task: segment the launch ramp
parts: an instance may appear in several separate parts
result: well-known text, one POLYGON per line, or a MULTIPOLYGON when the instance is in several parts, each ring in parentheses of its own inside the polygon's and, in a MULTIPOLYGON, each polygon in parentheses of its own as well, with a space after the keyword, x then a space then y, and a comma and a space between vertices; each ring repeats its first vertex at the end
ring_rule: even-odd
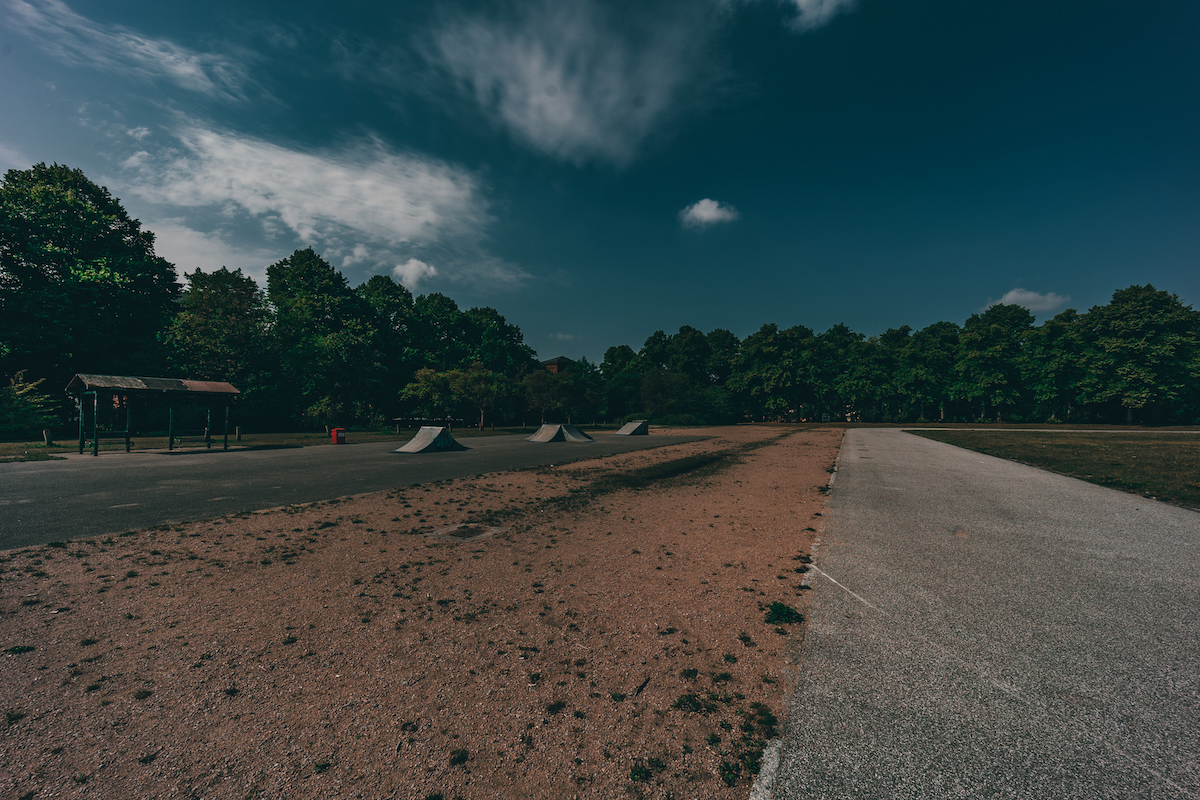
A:
POLYGON ((455 440, 448 428, 443 426, 425 426, 420 428, 416 435, 406 444, 392 452, 401 453, 415 453, 461 451, 468 449, 455 440))
POLYGON ((591 437, 574 426, 569 424, 543 424, 535 434, 526 440, 533 442, 561 442, 565 441, 578 442, 590 442, 595 440, 591 437))
POLYGON ((613 435, 621 436, 648 435, 649 430, 648 421, 643 420, 631 421, 626 424, 613 435))

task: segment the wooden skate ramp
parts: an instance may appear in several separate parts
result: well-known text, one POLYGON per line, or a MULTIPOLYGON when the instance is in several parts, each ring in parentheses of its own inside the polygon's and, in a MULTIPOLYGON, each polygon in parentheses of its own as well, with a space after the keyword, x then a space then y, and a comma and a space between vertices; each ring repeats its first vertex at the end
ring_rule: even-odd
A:
POLYGON ((571 424, 543 424, 535 434, 526 440, 533 442, 590 442, 595 440, 571 424))
POLYGON ((455 440, 448 428, 443 426, 425 426, 420 428, 415 436, 407 444, 392 452, 401 453, 415 453, 438 452, 460 451, 468 449, 455 440))

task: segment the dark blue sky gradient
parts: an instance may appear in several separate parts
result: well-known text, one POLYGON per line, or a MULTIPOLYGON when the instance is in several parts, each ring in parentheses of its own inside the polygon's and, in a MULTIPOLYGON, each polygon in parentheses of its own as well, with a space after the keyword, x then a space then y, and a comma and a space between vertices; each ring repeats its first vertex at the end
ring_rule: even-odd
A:
POLYGON ((590 2, 474 4, 274 3, 45 2, 0 0, 0 167, 21 169, 37 161, 69 163, 105 185, 159 237, 160 252, 185 270, 237 266, 260 278, 267 264, 311 243, 356 284, 414 258, 437 272, 408 282, 417 293, 442 291, 465 306, 491 305, 520 327, 541 355, 599 358, 611 344, 639 345, 656 329, 725 327, 744 337, 766 322, 823 329, 841 321, 870 336, 891 327, 963 320, 1016 288, 1041 296, 1038 318, 1104 303, 1115 289, 1147 281, 1195 303, 1200 289, 1200 4, 1180 0, 1146 3, 859 0, 803 33, 788 24, 811 0, 783 2, 594 4, 590 2), (436 196, 399 176, 350 202, 324 166, 348 166, 355 177, 383 174, 379 160, 394 156, 437 167, 470 187, 458 201, 437 207, 429 225, 405 236, 359 220, 373 216, 370 203, 436 196), (679 212, 706 197, 737 209, 737 219, 688 229, 679 212), (224 173, 254 173, 261 157, 284 166, 250 187, 221 188, 224 173), (220 155, 206 166, 181 137, 186 131, 214 132, 220 155), (576 112, 556 121, 502 107, 505 96, 576 112), (171 77, 163 53, 197 57, 195 73, 171 77), (276 198, 298 192, 311 196, 299 211, 276 198))

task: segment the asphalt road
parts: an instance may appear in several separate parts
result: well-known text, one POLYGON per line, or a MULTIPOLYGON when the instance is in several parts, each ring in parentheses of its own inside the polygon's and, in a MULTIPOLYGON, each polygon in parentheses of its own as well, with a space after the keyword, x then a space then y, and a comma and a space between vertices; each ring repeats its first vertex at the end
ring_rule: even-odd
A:
POLYGON ((573 461, 692 440, 702 437, 657 435, 621 437, 598 433, 593 443, 530 443, 522 435, 464 438, 467 451, 401 455, 391 452, 406 441, 259 451, 209 451, 172 455, 116 452, 72 457, 68 460, 0 464, 0 550, 87 537, 282 506, 478 474, 573 461))
POLYGON ((1183 798, 1200 796, 1200 514, 891 430, 848 430, 836 477, 831 517, 817 555, 813 599, 774 796, 778 798, 1183 798))

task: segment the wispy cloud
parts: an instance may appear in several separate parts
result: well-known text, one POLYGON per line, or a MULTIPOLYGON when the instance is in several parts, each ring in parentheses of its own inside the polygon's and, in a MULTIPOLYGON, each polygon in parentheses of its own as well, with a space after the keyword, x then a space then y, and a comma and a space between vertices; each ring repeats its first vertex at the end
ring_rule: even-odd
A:
POLYGON ((557 333, 549 334, 549 338, 562 342, 574 341, 582 338, 582 336, 563 333, 557 333))
POLYGON ((15 148, 6 145, 0 141, 0 170, 15 169, 23 169, 29 167, 31 163, 20 151, 15 148))
POLYGON ((60 0, 1 0, 9 9, 9 24, 22 31, 52 56, 66 63, 132 76, 147 81, 167 80, 187 90, 230 98, 243 98, 250 79, 248 69, 238 60, 222 54, 198 52, 166 40, 147 37, 123 26, 99 24, 73 11, 60 0))
POLYGON ((1060 295, 1052 292, 1041 294, 1020 288, 1014 288, 995 301, 990 300, 985 308, 1000 304, 1006 304, 1022 306, 1032 312, 1046 312, 1058 309, 1070 302, 1070 296, 1060 295))
POLYGON ((223 266, 233 269, 240 269, 265 288, 266 266, 284 257, 288 253, 259 247, 246 247, 233 244, 224 231, 202 231, 194 229, 185 218, 167 217, 147 220, 144 227, 155 234, 155 252, 175 265, 181 273, 194 271, 211 272, 223 266))
POLYGON ((652 132, 677 114, 687 97, 698 100, 697 83, 712 72, 710 59, 704 57, 721 12, 718 4, 681 4, 668 13, 631 6, 615 6, 589 0, 540 0, 501 16, 458 15, 436 30, 427 49, 430 60, 445 70, 484 112, 526 145, 573 164, 596 160, 625 165, 652 132))
POLYGON ((801 32, 816 29, 828 23, 836 15, 853 7, 855 0, 784 0, 787 5, 795 6, 797 14, 789 23, 792 28, 801 32))
POLYGON ((739 218, 739 212, 733 206, 705 198, 681 210, 678 215, 682 225, 689 228, 704 228, 720 223, 731 222, 739 218))
POLYGON ((270 236, 289 231, 306 244, 320 247, 329 258, 347 257, 346 265, 368 260, 378 269, 398 269, 412 281, 442 273, 447 278, 482 276, 505 283, 527 278, 525 271, 486 252, 482 244, 491 218, 478 180, 465 170, 431 158, 393 151, 375 138, 354 142, 336 149, 308 152, 191 123, 174 132, 177 145, 154 152, 140 151, 124 163, 132 170, 131 189, 146 200, 179 208, 195 208, 256 217, 270 236))
MULTIPOLYGON (((631 162, 652 135, 683 115, 717 102, 727 78, 713 41, 744 0, 699 0, 675 3, 629 4, 584 0, 531 0, 506 4, 496 13, 463 12, 443 17, 443 21, 419 47, 429 62, 448 73, 458 86, 483 112, 520 142, 551 156, 575 164, 597 161, 623 166, 631 162)), ((796 11, 788 24, 799 33, 819 28, 853 5, 856 0, 778 0, 796 11)))

